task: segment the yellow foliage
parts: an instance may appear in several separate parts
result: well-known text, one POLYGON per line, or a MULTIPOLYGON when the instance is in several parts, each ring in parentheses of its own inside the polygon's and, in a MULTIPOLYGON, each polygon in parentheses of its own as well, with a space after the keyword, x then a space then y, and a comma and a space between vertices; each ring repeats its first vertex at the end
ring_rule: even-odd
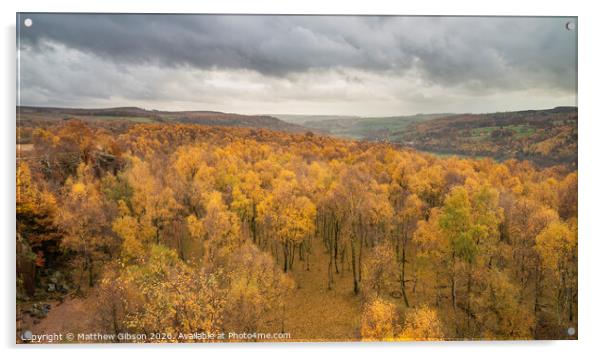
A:
POLYGON ((76 183, 74 183, 71 189, 71 193, 76 196, 80 196, 85 194, 86 190, 86 187, 84 183, 78 182, 76 183))
POLYGON ((401 340, 424 341, 429 341, 444 340, 445 337, 441 323, 438 318, 437 311, 426 306, 423 306, 418 308, 414 309, 407 313, 402 330, 398 337, 401 340))
POLYGON ((553 222, 536 237, 536 248, 545 266, 551 270, 555 275, 560 275, 565 271, 576 253, 577 247, 577 237, 576 232, 572 232, 569 228, 567 224, 560 222, 553 222))
POLYGON ((155 124, 97 130, 80 123, 35 131, 44 149, 71 147, 83 158, 75 171, 47 176, 46 167, 17 164, 17 201, 18 233, 40 248, 43 234, 55 233, 77 276, 105 275, 102 290, 121 304, 115 325, 132 332, 165 331, 279 330, 287 320, 289 310, 301 305, 293 299, 308 295, 294 293, 295 281, 303 274, 318 282, 315 294, 326 301, 317 310, 336 314, 338 308, 326 306, 329 301, 348 301, 363 308, 362 316, 341 316, 365 340, 434 340, 446 338, 510 338, 549 337, 563 325, 576 323, 577 197, 577 174, 559 168, 539 169, 525 162, 443 158, 379 143, 340 140, 316 135, 289 134, 254 129, 155 124), (116 147, 115 165, 107 169, 95 156, 112 142, 116 147), (387 300, 401 289, 405 301, 387 300), (403 324, 396 308, 405 306, 403 324), (102 134, 112 140, 95 141, 102 134))
POLYGON ((140 233, 138 222, 132 217, 128 216, 124 216, 115 219, 113 222, 112 228, 115 233, 122 238, 122 254, 127 260, 142 259, 144 256, 144 246, 142 245, 148 243, 147 239, 144 239, 144 235, 140 233))
POLYGON ((395 338, 398 327, 398 315, 395 307, 393 304, 382 299, 376 298, 366 304, 362 313, 360 332, 363 340, 374 341, 392 340, 395 338))

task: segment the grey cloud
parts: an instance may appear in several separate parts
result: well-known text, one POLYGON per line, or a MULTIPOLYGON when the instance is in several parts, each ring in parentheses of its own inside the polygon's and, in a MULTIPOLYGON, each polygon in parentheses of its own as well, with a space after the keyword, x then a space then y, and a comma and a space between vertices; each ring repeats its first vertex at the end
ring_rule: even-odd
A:
POLYGON ((382 17, 334 16, 147 15, 21 14, 33 19, 33 28, 20 27, 19 58, 20 103, 26 105, 101 107, 128 105, 159 109, 204 109, 248 113, 280 112, 314 114, 386 115, 412 114, 418 112, 477 112, 541 108, 576 104, 576 32, 563 29, 568 18, 382 17))
POLYGON ((48 43, 58 43, 118 64, 137 65, 144 64, 174 68, 185 67, 204 69, 249 69, 268 76, 287 76, 315 69, 350 68, 385 73, 390 76, 400 76, 410 70, 419 70, 427 85, 463 86, 478 91, 496 89, 554 88, 565 91, 576 91, 576 31, 565 31, 566 18, 387 17, 329 16, 182 15, 50 14, 29 14, 35 24, 30 28, 21 27, 22 47, 38 51, 50 51, 48 43))

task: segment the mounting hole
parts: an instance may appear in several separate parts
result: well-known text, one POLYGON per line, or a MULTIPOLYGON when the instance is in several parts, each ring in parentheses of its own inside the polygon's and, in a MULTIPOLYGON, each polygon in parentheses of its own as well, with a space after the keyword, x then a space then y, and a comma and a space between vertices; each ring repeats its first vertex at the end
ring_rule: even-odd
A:
POLYGON ((574 336, 576 332, 575 328, 573 327, 569 327, 567 330, 567 334, 570 336, 574 336))
POLYGON ((30 330, 26 330, 21 336, 21 339, 24 341, 29 341, 31 340, 33 335, 31 331, 30 330))
POLYGON ((572 21, 568 21, 565 25, 565 28, 570 31, 574 30, 576 28, 576 24, 572 21))
POLYGON ((24 21, 24 25, 27 27, 31 27, 33 23, 32 19, 28 18, 27 17, 24 21))

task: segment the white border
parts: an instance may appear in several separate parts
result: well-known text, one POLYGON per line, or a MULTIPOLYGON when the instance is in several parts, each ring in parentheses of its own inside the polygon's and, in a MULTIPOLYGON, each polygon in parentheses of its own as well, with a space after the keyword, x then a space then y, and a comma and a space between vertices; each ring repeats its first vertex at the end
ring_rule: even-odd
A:
POLYGON ((593 4, 574 0, 531 2, 520 0, 493 1, 465 0, 441 1, 420 0, 411 2, 370 0, 299 0, 295 1, 277 0, 193 1, 179 0, 159 1, 115 0, 93 1, 57 0, 23 0, 10 3, 1 2, 2 40, 2 83, 0 87, 3 112, 0 146, 2 150, 2 202, 0 215, 4 229, 2 269, 5 285, 0 295, 3 321, 0 332, 3 342, 2 347, 7 354, 32 355, 48 354, 99 356, 120 351, 125 346, 50 346, 45 349, 41 346, 14 346, 14 268, 15 130, 15 12, 118 12, 251 13, 356 14, 443 15, 528 15, 579 16, 579 142, 580 226, 579 273, 580 290, 579 299, 579 341, 537 342, 465 342, 380 344, 338 343, 316 344, 252 344, 161 346, 127 346, 131 353, 144 352, 151 356, 160 356, 173 349, 178 355, 220 354, 231 355, 248 354, 266 356, 305 356, 317 353, 344 355, 350 357, 373 353, 398 356, 405 353, 418 353, 422 355, 505 356, 517 353, 543 354, 547 356, 564 356, 585 354, 590 350, 598 350, 598 326, 601 321, 602 299, 599 274, 602 251, 600 225, 601 190, 602 180, 598 156, 602 151, 602 117, 599 86, 601 81, 599 65, 602 61, 600 50, 600 13, 593 4))

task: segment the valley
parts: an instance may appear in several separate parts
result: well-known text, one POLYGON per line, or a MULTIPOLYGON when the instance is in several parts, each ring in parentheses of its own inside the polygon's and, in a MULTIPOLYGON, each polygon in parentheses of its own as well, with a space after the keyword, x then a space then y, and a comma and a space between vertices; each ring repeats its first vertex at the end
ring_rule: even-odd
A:
MULTIPOLYGON (((577 107, 558 107, 553 109, 479 114, 421 114, 410 116, 388 117, 381 118, 343 117, 336 118, 315 116, 295 116, 296 122, 310 129, 329 135, 359 140, 380 141, 393 143, 441 155, 458 155, 472 157, 489 157, 501 161, 510 159, 527 160, 541 166, 566 165, 577 167, 577 107)), ((281 119, 286 121, 291 118, 281 115, 281 119)))

